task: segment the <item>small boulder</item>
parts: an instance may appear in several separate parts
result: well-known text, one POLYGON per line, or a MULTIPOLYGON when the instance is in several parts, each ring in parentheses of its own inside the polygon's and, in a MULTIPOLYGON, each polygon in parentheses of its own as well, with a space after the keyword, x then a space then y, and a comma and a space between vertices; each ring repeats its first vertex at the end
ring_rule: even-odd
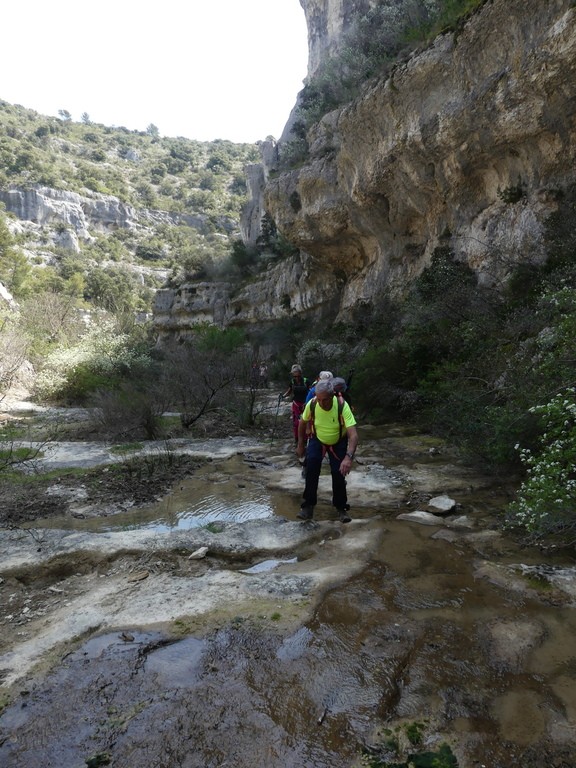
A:
POLYGON ((205 546, 203 546, 196 550, 192 553, 189 555, 188 559, 200 559, 204 558, 207 554, 209 550, 209 548, 205 546))
POLYGON ((440 495, 430 499, 427 505, 428 511, 437 514, 444 515, 449 514, 455 510, 456 504, 455 500, 452 499, 446 495, 440 495))
POLYGON ((415 512, 403 513, 397 516, 397 519, 410 521, 425 525, 436 525, 440 526, 444 524, 443 519, 439 516, 426 511, 416 510, 415 512))

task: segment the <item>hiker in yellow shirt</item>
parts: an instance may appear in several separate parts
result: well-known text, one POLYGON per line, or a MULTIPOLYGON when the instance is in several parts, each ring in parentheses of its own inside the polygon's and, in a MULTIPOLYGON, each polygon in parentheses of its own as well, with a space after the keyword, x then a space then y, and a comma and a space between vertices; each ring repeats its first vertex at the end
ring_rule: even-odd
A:
POLYGON ((348 404, 335 395, 332 380, 320 380, 316 385, 315 397, 307 403, 298 426, 297 456, 301 459, 306 455, 306 465, 305 486, 302 505, 297 517, 303 520, 312 520, 317 501, 317 492, 323 457, 328 453, 332 480, 332 503, 336 508, 341 522, 350 522, 351 518, 348 514, 349 506, 347 502, 346 477, 351 470, 358 439, 355 418, 348 404))

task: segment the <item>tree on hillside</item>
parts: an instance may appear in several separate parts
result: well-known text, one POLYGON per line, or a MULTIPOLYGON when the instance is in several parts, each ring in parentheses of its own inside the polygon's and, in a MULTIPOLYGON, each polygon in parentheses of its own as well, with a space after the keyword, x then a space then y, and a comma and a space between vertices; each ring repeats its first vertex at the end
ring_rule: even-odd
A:
POLYGON ((28 348, 28 342, 25 336, 20 330, 15 322, 8 317, 0 318, 0 401, 2 401, 13 384, 26 361, 28 348))
POLYGON ((120 313, 133 311, 137 300, 136 278, 122 268, 116 267, 110 267, 105 269, 99 268, 91 269, 86 276, 85 285, 85 298, 91 300, 95 305, 113 313, 120 313))
POLYGON ((13 244, 13 241, 4 216, 0 212, 0 264, 8 256, 13 244))
POLYGON ((76 309, 76 296, 47 290, 29 297, 22 304, 22 313, 21 324, 32 340, 32 346, 35 354, 41 357, 46 354, 47 350, 57 344, 73 344, 83 335, 85 328, 76 309))
POLYGON ((27 282, 31 272, 31 268, 25 256, 19 251, 14 248, 14 241, 6 223, 5 217, 0 214, 0 281, 13 296, 17 298, 21 296, 25 293, 27 282))

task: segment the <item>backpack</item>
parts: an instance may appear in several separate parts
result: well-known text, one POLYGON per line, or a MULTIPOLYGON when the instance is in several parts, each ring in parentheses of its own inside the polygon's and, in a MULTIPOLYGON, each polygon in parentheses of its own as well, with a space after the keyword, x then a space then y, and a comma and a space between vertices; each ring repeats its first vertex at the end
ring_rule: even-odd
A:
POLYGON ((350 407, 352 407, 348 386, 344 378, 339 377, 335 377, 333 380, 334 393, 348 403, 350 407))
MULTIPOLYGON (((339 440, 341 440, 346 430, 346 424, 342 413, 344 408, 345 400, 344 396, 340 393, 334 393, 337 398, 338 406, 338 417, 340 429, 339 440)), ((308 436, 315 436, 314 420, 315 418, 315 408, 317 403, 317 399, 315 396, 310 402, 310 421, 308 429, 308 436)))

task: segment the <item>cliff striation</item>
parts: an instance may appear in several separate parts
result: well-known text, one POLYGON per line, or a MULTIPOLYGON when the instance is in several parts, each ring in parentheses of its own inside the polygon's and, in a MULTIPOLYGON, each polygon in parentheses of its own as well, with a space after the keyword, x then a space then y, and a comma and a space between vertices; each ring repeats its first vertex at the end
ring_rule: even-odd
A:
MULTIPOLYGON (((220 294, 218 316, 223 324, 259 325, 295 315, 346 320, 356 306, 369 304, 380 294, 398 295, 427 266, 436 247, 445 245, 476 271, 480 284, 500 284, 514 263, 544 259, 543 227, 565 190, 575 183, 576 171, 576 10, 571 0, 491 0, 484 4, 455 30, 440 35, 427 49, 415 53, 385 78, 372 82, 354 102, 325 116, 308 134, 310 154, 304 166, 284 173, 262 173, 257 195, 285 238, 300 248, 300 257, 275 265, 248 286, 225 299, 220 294)), ((309 23, 314 25, 310 42, 316 60, 332 46, 336 28, 361 4, 344 0, 301 0, 309 23)), ((170 328, 169 312, 164 302, 163 328, 170 328)), ((251 206, 252 232, 259 204, 251 206)), ((180 328, 187 324, 180 314, 180 328)))
MULTIPOLYGON (((299 0, 306 17, 308 36, 308 77, 314 75, 322 63, 329 57, 339 52, 348 31, 356 19, 370 9, 378 5, 382 0, 299 0)), ((386 4, 393 6, 402 0, 386 0, 386 4)))
POLYGON ((380 290, 398 292, 426 266, 435 247, 444 243, 478 272, 480 282, 500 280, 511 262, 543 258, 542 226, 563 190, 574 183, 576 142, 576 10, 570 0, 494 0, 483 5, 458 31, 439 36, 432 45, 395 69, 390 78, 372 84, 356 102, 327 116, 309 133, 310 157, 305 166, 270 180, 265 191, 265 204, 285 236, 307 254, 311 281, 321 283, 326 270, 346 275, 339 303, 343 314, 359 302, 369 300, 380 290))

